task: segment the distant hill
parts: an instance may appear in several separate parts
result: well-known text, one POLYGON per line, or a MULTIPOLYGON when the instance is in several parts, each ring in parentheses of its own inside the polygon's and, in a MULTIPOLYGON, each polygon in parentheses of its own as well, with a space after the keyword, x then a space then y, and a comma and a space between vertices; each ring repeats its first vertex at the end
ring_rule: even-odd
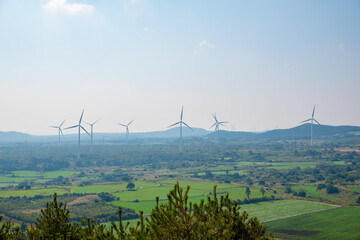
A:
MULTIPOLYGON (((260 133, 233 131, 226 131, 222 130, 218 132, 220 140, 226 141, 259 140, 287 140, 310 139, 310 124, 308 123, 289 129, 278 129, 260 133)), ((130 133, 129 141, 135 143, 143 144, 156 143, 163 143, 175 138, 179 138, 179 127, 175 127, 164 131, 159 131, 135 133, 130 133)), ((317 139, 342 137, 358 135, 360 138, 360 127, 356 126, 342 126, 314 125, 313 130, 314 138, 317 139)), ((39 136, 16 132, 0 132, 0 143, 12 143, 35 142, 49 142, 56 143, 58 139, 57 135, 45 136, 39 136)), ((183 127, 183 138, 198 137, 205 139, 214 139, 215 137, 213 131, 208 131, 201 128, 194 128, 193 130, 183 127)), ((94 141, 97 142, 103 141, 108 142, 125 142, 125 133, 94 133, 94 141)), ((62 138, 62 142, 72 142, 77 141, 77 134, 65 134, 62 138)), ((89 142, 90 138, 85 134, 81 134, 81 142, 89 142)))
MULTIPOLYGON (((287 129, 278 129, 265 132, 261 133, 241 132, 237 132, 219 131, 219 138, 225 140, 271 140, 287 140, 292 139, 296 140, 301 139, 310 139, 310 132, 311 124, 307 123, 293 128, 287 129)), ((339 126, 317 125, 313 125, 313 134, 314 138, 329 138, 349 136, 356 136, 356 133, 360 134, 360 127, 356 126, 339 126)), ((213 137, 213 133, 207 136, 208 137, 213 137)))
MULTIPOLYGON (((292 138, 296 139, 303 138, 310 138, 311 123, 307 123, 290 129, 281 129, 269 131, 262 134, 263 138, 282 139, 287 139, 292 138)), ((360 127, 354 126, 339 126, 319 125, 313 125, 313 136, 316 138, 332 137, 339 136, 346 136, 353 135, 354 132, 360 132, 360 127)))
POLYGON ((31 139, 32 137, 32 135, 27 134, 19 132, 14 131, 4 132, 0 131, 0 142, 23 142, 31 139))
MULTIPOLYGON (((54 143, 58 141, 58 135, 41 136, 26 134, 18 132, 0 132, 0 143, 9 143, 32 142, 54 142, 54 143)), ((168 140, 166 139, 178 138, 180 134, 180 130, 178 126, 164 131, 143 132, 137 133, 130 133, 129 141, 141 143, 142 142, 148 143, 153 139, 163 139, 162 143, 163 142, 168 140)), ((94 141, 97 142, 104 141, 108 142, 125 141, 125 133, 94 133, 94 141)), ((183 127, 182 131, 183 133, 183 138, 194 137, 201 137, 211 133, 201 128, 193 128, 193 130, 183 127)), ((76 134, 65 134, 61 138, 61 142, 68 142, 77 141, 78 135, 76 134)), ((81 142, 87 142, 90 140, 88 135, 81 133, 81 142)))

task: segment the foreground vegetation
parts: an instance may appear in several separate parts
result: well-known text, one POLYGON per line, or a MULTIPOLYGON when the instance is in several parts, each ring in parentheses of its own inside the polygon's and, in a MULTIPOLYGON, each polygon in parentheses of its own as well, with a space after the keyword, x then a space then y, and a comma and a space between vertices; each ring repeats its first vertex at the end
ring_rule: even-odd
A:
POLYGON ((206 202, 203 200, 198 204, 194 204, 188 201, 190 186, 184 191, 177 183, 168 195, 168 199, 167 203, 159 203, 157 198, 157 204, 148 218, 144 218, 143 213, 139 213, 141 217, 136 226, 128 229, 129 224, 123 225, 122 220, 122 210, 120 206, 119 211, 119 226, 113 222, 110 229, 106 229, 104 225, 98 223, 90 218, 81 223, 88 225, 82 227, 76 223, 70 223, 70 211, 66 209, 66 204, 58 203, 56 193, 53 201, 48 203, 46 208, 41 210, 41 216, 37 220, 34 227, 29 228, 26 232, 18 228, 12 228, 11 222, 4 223, 0 229, 0 238, 3 239, 69 239, 73 240, 80 239, 190 239, 272 239, 271 235, 266 231, 266 227, 260 224, 256 217, 248 218, 248 214, 244 211, 240 213, 240 207, 226 195, 218 198, 216 191, 216 187, 214 187, 213 198, 209 197, 206 202))

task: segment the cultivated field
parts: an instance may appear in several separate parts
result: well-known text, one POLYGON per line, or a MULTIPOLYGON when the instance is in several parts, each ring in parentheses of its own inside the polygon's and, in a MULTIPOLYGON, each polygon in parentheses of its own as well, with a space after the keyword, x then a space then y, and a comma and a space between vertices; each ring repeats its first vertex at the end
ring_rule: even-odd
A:
POLYGON ((312 213, 284 219, 270 222, 267 223, 269 230, 273 232, 277 237, 287 239, 343 239, 341 240, 350 239, 360 239, 359 223, 360 221, 360 207, 345 207, 341 208, 337 208, 325 211, 312 213))

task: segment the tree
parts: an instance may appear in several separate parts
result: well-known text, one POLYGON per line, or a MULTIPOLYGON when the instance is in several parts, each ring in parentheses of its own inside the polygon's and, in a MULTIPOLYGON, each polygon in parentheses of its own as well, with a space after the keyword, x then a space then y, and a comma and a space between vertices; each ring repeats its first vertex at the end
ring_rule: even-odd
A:
POLYGON ((247 187, 245 193, 246 193, 248 200, 251 193, 251 191, 249 187, 247 187))
POLYGON ((301 189, 298 194, 298 196, 302 197, 306 197, 306 192, 305 191, 301 189))
POLYGON ((256 217, 248 219, 248 215, 245 211, 240 213, 240 207, 230 199, 228 194, 219 198, 216 192, 216 185, 214 188, 213 199, 209 196, 206 203, 203 199, 199 204, 193 204, 188 201, 188 194, 190 187, 189 185, 185 191, 177 183, 168 195, 168 203, 159 204, 159 198, 156 199, 157 203, 151 214, 147 228, 139 222, 140 234, 144 234, 147 232, 145 239, 237 239, 271 239, 271 235, 266 232, 266 227, 260 224, 256 217))
POLYGON ((126 188, 130 190, 134 188, 135 188, 135 184, 132 182, 131 182, 127 184, 126 188))
POLYGON ((339 189, 333 185, 332 184, 328 184, 326 187, 326 190, 328 194, 334 194, 339 192, 339 189))
POLYGON ((287 186, 285 189, 284 193, 292 193, 293 191, 290 186, 287 186))
POLYGON ((263 186, 260 190, 261 193, 264 198, 264 195, 266 192, 263 186))
POLYGON ((244 181, 250 186, 254 185, 253 184, 253 181, 249 178, 248 178, 244 181))
POLYGON ((78 225, 72 225, 70 222, 70 211, 66 209, 66 204, 57 202, 57 195, 55 192, 53 202, 48 202, 45 209, 41 209, 41 213, 40 218, 37 218, 37 222, 35 224, 35 228, 32 227, 28 232, 29 236, 29 239, 56 239, 60 238, 73 239, 79 239, 78 233, 77 229, 78 225))
POLYGON ((19 227, 14 227, 14 225, 11 221, 7 221, 3 223, 1 223, 3 216, 0 215, 0 239, 21 239, 21 236, 23 232, 19 227))

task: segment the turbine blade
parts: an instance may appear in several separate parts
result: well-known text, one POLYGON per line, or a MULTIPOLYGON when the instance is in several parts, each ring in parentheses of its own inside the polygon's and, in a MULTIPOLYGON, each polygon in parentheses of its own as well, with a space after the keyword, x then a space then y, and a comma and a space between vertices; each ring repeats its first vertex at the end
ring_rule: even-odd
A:
POLYGON ((182 122, 183 114, 183 105, 182 107, 180 119, 182 122))
POLYGON ((215 122, 209 129, 213 128, 217 123, 215 122))
POLYGON ((64 124, 65 120, 60 124, 59 128, 60 127, 64 124))
POLYGON ((226 121, 219 122, 220 125, 223 125, 225 123, 230 123, 226 121))
POLYGON ((183 124, 192 130, 194 130, 184 122, 182 122, 183 124))
POLYGON ((132 121, 127 124, 128 127, 135 119, 132 120, 132 121))
POLYGON ((314 116, 315 108, 315 104, 313 110, 312 115, 312 119, 314 116))
POLYGON ((64 128, 64 130, 78 127, 80 125, 75 125, 70 127, 64 128))
POLYGON ((80 125, 83 117, 84 112, 84 108, 83 110, 79 121, 79 125, 80 125))
POLYGON ((93 123, 93 125, 100 121, 102 119, 99 119, 93 123))
POLYGON ((128 127, 126 125, 119 123, 117 124, 125 127, 128 127))
POLYGON ((61 134, 63 137, 63 131, 59 128, 61 134))
POLYGON ((169 128, 178 124, 180 124, 180 120, 179 122, 173 124, 167 127, 168 128, 169 128))
POLYGON ((54 126, 50 126, 49 127, 54 128, 58 128, 60 127, 54 126))
POLYGON ((81 129, 85 131, 89 136, 91 136, 84 127, 80 125, 81 129))
POLYGON ((305 120, 299 123, 302 123, 312 120, 312 118, 305 120))
POLYGON ((312 119, 319 125, 321 125, 316 119, 312 119))

